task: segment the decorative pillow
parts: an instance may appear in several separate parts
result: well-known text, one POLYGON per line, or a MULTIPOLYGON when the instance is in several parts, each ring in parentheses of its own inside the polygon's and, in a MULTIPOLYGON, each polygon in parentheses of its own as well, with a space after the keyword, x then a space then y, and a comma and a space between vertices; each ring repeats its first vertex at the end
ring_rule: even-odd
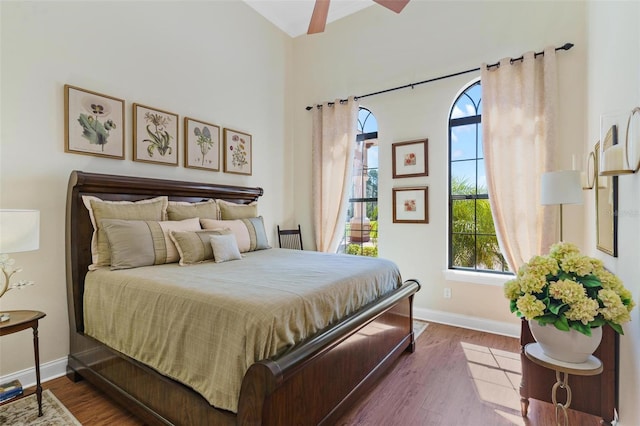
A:
POLYGON ((217 219, 221 218, 219 209, 215 200, 211 199, 205 201, 192 203, 186 202, 168 201, 167 214, 168 219, 172 221, 181 220, 198 217, 199 218, 217 219))
POLYGON ((271 248, 268 243, 262 217, 233 220, 222 220, 200 219, 201 224, 204 229, 214 229, 227 228, 232 231, 237 241, 240 252, 246 252, 271 248))
POLYGON ((164 196, 134 202, 124 201, 105 201, 93 196, 83 196, 83 202, 88 210, 94 230, 91 243, 92 259, 92 263, 89 267, 90 271, 98 268, 98 267, 110 265, 110 250, 107 238, 100 226, 101 220, 106 219, 141 220, 150 220, 161 221, 165 219, 168 197, 164 196))
POLYGON ((233 220, 238 219, 253 218, 258 217, 258 203, 254 201, 249 204, 238 204, 231 202, 223 200, 217 200, 218 207, 220 211, 220 219, 225 220, 233 220))
POLYGON ((111 269, 123 269, 167 263, 177 262, 179 258, 179 252, 169 236, 169 231, 194 231, 200 229, 198 217, 181 221, 146 221, 111 219, 102 219, 101 226, 105 233, 109 242, 111 258, 111 269))
POLYGON ((170 237, 175 244, 180 256, 179 265, 184 266, 203 262, 214 258, 213 251, 209 237, 213 235, 220 235, 227 234, 232 235, 231 230, 227 229, 217 229, 215 230, 210 230, 191 232, 170 232, 170 237))
POLYGON ((210 241, 214 255, 214 260, 216 263, 220 263, 228 261, 242 259, 242 256, 239 250, 235 237, 231 234, 225 235, 210 235, 210 241))

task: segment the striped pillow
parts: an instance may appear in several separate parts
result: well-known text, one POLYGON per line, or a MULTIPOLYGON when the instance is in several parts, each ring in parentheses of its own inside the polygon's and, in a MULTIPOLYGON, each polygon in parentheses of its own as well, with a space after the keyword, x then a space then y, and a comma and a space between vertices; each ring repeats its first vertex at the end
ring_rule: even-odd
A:
POLYGON ((216 230, 211 230, 192 232, 170 232, 170 236, 176 247, 179 253, 180 258, 179 263, 182 266, 199 263, 213 259, 214 255, 210 239, 211 235, 218 235, 231 234, 231 230, 221 229, 216 230))
POLYGON ((194 218, 181 221, 146 221, 111 219, 105 219, 101 221, 101 227, 106 235, 110 248, 110 255, 111 269, 124 269, 175 262, 179 261, 179 253, 169 234, 172 231, 200 230, 199 218, 194 218))
POLYGON ((236 238, 240 252, 242 253, 246 252, 271 248, 268 243, 263 221, 263 217, 258 217, 233 220, 222 220, 200 219, 200 223, 204 229, 223 229, 227 228, 231 230, 236 238))

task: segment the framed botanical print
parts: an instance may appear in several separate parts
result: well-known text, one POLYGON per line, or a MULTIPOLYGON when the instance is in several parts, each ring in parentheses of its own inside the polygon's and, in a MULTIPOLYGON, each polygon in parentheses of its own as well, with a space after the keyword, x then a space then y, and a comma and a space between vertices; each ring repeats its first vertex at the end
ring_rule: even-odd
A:
POLYGON ((133 106, 133 160, 136 161, 154 163, 174 166, 178 166, 178 115, 165 111, 134 103, 133 106))
POLYGON ((65 116, 65 152, 119 159, 124 159, 124 134, 125 129, 124 108, 124 100, 66 84, 64 88, 65 116))
POLYGON ((223 130, 224 136, 224 172, 229 173, 241 174, 248 175, 252 175, 252 136, 249 134, 226 128, 223 130))
POLYGON ((412 141, 392 143, 392 164, 393 178, 399 178, 423 176, 428 176, 428 139, 421 139, 412 141))
POLYGON ((428 223, 428 187, 407 187, 405 188, 393 188, 393 223, 428 223))
POLYGON ((184 167, 191 168, 218 171, 220 170, 220 128, 216 125, 185 117, 184 122, 184 167))

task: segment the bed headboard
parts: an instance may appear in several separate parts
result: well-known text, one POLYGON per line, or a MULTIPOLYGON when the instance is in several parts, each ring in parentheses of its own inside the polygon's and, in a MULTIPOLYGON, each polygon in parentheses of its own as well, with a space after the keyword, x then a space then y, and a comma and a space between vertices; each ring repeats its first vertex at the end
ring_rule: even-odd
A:
POLYGON ((168 196, 170 200, 196 202, 211 198, 224 200, 245 204, 255 201, 264 193, 261 187, 244 187, 135 177, 90 173, 74 170, 70 175, 67 194, 65 244, 66 242, 66 260, 67 294, 70 328, 79 332, 84 332, 83 309, 84 279, 91 261, 91 240, 93 229, 88 212, 82 201, 82 195, 92 195, 105 200, 117 200, 134 201, 164 195, 168 196))

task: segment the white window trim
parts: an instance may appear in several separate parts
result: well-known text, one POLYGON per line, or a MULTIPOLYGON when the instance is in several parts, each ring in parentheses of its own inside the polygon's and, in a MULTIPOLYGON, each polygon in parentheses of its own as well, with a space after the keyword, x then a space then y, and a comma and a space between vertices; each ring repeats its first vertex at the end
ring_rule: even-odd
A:
POLYGON ((511 274, 501 274, 469 271, 449 269, 443 271, 445 280, 450 281, 462 282, 494 286, 503 286, 505 282, 515 278, 515 275, 511 274))

